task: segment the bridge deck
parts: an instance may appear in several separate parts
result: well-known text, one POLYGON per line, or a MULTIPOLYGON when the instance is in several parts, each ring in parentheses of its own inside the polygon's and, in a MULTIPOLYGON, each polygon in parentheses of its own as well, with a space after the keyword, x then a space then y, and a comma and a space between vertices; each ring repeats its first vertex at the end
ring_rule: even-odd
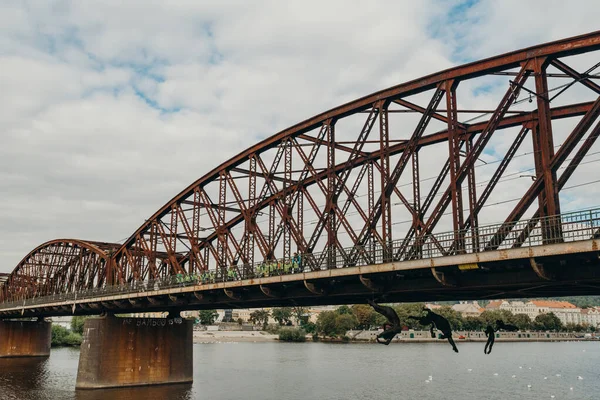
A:
POLYGON ((118 293, 105 294, 90 292, 25 300, 19 304, 0 304, 0 316, 7 317, 42 315, 97 314, 105 310, 122 313, 175 309, 240 308, 278 306, 360 303, 374 296, 384 301, 411 301, 545 296, 549 292, 555 295, 597 294, 600 290, 600 261, 598 257, 599 241, 594 239, 521 248, 494 250, 478 253, 341 268, 208 284, 197 284, 163 288, 142 286, 124 288, 118 293))

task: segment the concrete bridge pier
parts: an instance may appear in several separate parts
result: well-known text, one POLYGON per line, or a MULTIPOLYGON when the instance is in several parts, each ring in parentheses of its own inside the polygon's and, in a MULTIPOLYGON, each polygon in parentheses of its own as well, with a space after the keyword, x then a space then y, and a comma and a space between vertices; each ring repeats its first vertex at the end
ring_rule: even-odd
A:
POLYGON ((111 315, 87 319, 84 326, 84 337, 81 348, 76 387, 78 389, 90 389, 184 383, 193 382, 193 321, 181 318, 178 313, 167 318, 118 318, 111 315))
POLYGON ((47 357, 50 355, 51 339, 51 323, 39 318, 37 321, 0 320, 0 358, 17 357, 47 357))

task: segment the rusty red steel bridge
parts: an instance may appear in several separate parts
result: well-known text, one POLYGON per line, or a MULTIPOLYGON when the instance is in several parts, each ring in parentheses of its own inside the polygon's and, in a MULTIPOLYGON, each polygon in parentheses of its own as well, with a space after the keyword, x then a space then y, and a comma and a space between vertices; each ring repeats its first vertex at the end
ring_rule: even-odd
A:
POLYGON ((561 213, 561 194, 570 189, 588 190, 594 181, 569 186, 569 180, 586 158, 600 133, 600 74, 600 31, 515 51, 452 68, 380 91, 319 114, 267 138, 215 168, 184 189, 141 225, 123 244, 64 239, 48 241, 27 254, 11 273, 0 277, 0 317, 61 315, 160 310, 356 303, 372 296, 387 301, 406 301, 600 294, 600 265, 598 243, 600 236, 600 208, 561 213), (461 107, 477 91, 500 90, 504 92, 492 104, 488 99, 477 109, 461 107), (506 187, 498 184, 518 178, 527 183, 516 199, 506 201, 506 187), (524 175, 507 174, 510 163, 521 162, 526 155, 534 167, 524 175), (483 160, 501 149, 501 158, 489 163, 483 160), (295 253, 300 253, 301 262, 293 262, 295 253), (520 148, 533 149, 519 154, 520 148))

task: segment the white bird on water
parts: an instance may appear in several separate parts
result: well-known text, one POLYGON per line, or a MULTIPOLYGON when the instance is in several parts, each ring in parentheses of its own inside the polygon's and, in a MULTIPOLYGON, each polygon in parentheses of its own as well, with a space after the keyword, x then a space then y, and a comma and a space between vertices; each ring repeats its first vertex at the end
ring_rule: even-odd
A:
POLYGON ((524 367, 520 366, 519 365, 519 369, 522 369, 524 367))
POLYGON ((529 384, 527 385, 528 389, 531 389, 532 386, 533 385, 529 384))
POLYGON ((555 395, 551 395, 551 398, 555 398, 555 395))
POLYGON ((544 379, 545 380, 549 379, 545 376, 544 379))
POLYGON ((556 377, 561 377, 561 374, 556 374, 556 377))
POLYGON ((497 376, 498 376, 498 373, 495 373, 492 375, 497 376))
POLYGON ((573 387, 570 387, 570 390, 573 391, 573 387))
POLYGON ((583 380, 584 378, 582 376, 578 376, 578 380, 583 380))
POLYGON ((433 380, 433 378, 431 375, 428 377, 431 382, 433 380))

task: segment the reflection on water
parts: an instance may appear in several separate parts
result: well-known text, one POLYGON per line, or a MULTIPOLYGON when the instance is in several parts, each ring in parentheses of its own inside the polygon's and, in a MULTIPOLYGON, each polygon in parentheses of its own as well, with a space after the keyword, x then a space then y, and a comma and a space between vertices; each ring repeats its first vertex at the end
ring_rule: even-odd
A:
POLYGON ((194 345, 194 384, 81 391, 74 391, 79 351, 72 349, 54 349, 48 359, 0 359, 0 399, 19 400, 155 400, 229 399, 294 400, 318 399, 333 400, 395 398, 439 400, 453 399, 468 400, 546 399, 597 400, 600 387, 597 370, 600 359, 600 342, 572 343, 501 343, 496 344, 491 355, 483 355, 483 343, 459 343, 460 354, 453 353, 447 344, 397 344, 382 346, 374 344, 278 343, 227 343, 194 345))
POLYGON ((0 393, 2 393, 2 398, 17 399, 36 398, 34 397, 24 397, 28 394, 23 393, 22 388, 26 388, 29 391, 43 390, 49 376, 49 372, 47 365, 49 361, 47 357, 36 357, 32 358, 25 357, 21 358, 0 358, 0 393))
POLYGON ((115 389, 85 390, 79 390, 75 392, 75 399, 80 400, 104 400, 108 399, 123 400, 161 400, 165 399, 182 400, 192 400, 192 384, 178 384, 176 385, 161 385, 150 387, 138 387, 115 389))

